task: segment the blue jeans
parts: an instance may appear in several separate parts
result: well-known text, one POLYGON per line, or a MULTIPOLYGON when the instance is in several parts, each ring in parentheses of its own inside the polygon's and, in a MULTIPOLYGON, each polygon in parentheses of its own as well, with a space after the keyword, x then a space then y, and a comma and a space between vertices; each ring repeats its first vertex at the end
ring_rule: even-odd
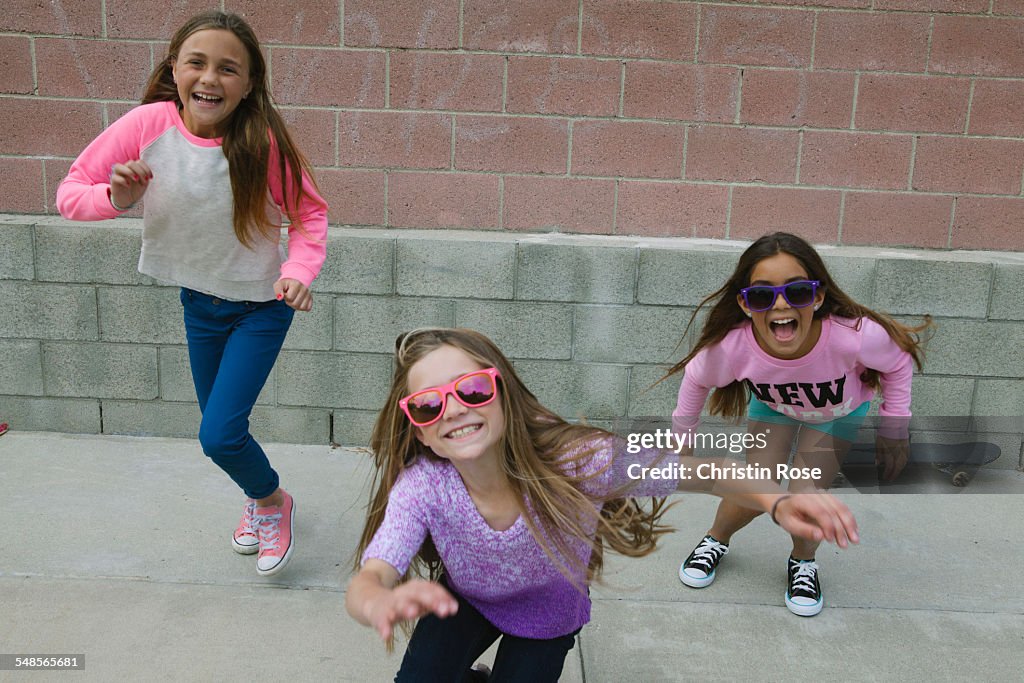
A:
POLYGON ((192 375, 202 416, 199 438, 203 451, 252 499, 269 497, 279 487, 279 478, 260 446, 249 432, 249 416, 277 358, 295 312, 282 301, 256 302, 227 301, 182 287, 181 296, 192 375))
POLYGON ((466 683, 484 678, 468 671, 476 660, 497 638, 501 637, 490 681, 494 683, 556 683, 561 674, 566 656, 575 644, 575 636, 579 631, 550 639, 530 639, 504 634, 462 597, 446 586, 459 603, 456 615, 442 619, 431 613, 418 620, 395 681, 399 683, 466 683))

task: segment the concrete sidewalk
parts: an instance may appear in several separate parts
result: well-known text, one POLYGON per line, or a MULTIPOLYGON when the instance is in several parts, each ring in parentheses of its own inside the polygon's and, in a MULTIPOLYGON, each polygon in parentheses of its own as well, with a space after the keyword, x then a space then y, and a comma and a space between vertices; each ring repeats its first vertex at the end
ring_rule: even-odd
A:
MULTIPOLYGON (((389 657, 374 633, 350 620, 343 608, 343 592, 362 521, 370 469, 367 455, 349 449, 273 444, 266 449, 297 504, 297 551, 285 573, 265 580, 256 574, 254 558, 233 553, 228 540, 241 511, 241 495, 191 440, 11 432, 0 438, 0 496, 3 500, 4 535, 0 545, 0 654, 86 654, 86 671, 25 674, 3 671, 0 680, 146 680, 217 681, 262 679, 388 681, 399 667, 402 645, 389 657)), ((641 559, 610 558, 605 585, 595 587, 593 617, 567 661, 564 681, 778 680, 793 677, 851 680, 1018 680, 1024 667, 1024 474, 1013 470, 985 470, 961 493, 921 495, 868 495, 849 490, 840 493, 858 516, 864 538, 860 546, 844 552, 825 547, 818 553, 828 607, 811 620, 792 616, 783 605, 787 538, 762 517, 735 538, 715 585, 701 591, 685 588, 676 577, 677 565, 710 524, 716 502, 711 496, 689 495, 667 515, 680 531, 665 538, 657 554, 641 559)))

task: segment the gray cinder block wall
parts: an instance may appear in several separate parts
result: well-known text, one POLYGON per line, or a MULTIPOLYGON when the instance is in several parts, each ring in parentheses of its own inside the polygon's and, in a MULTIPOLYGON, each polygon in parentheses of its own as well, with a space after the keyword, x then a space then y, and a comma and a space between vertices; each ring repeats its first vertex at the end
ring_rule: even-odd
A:
MULTIPOLYGON (((620 417, 669 415, 674 405, 678 378, 650 387, 688 348, 692 338, 677 348, 686 323, 698 302, 721 285, 747 243, 699 240, 452 231, 330 229, 327 263, 315 284, 314 311, 297 315, 283 352, 252 416, 255 434, 271 442, 366 444, 375 415, 385 398, 395 335, 418 326, 467 326, 494 337, 541 400, 561 414, 607 424, 620 417)), ((192 437, 198 432, 199 414, 190 378, 177 288, 162 286, 137 272, 141 222, 130 219, 84 224, 54 217, 0 216, 0 416, 18 429, 192 437)), ((1024 405, 1024 254, 833 247, 819 247, 834 277, 857 301, 909 321, 930 312, 939 326, 929 348, 924 373, 915 377, 913 410, 918 415, 1021 416, 1024 405)), ((1004 442, 1002 466, 1021 467, 1020 435, 1004 442)))

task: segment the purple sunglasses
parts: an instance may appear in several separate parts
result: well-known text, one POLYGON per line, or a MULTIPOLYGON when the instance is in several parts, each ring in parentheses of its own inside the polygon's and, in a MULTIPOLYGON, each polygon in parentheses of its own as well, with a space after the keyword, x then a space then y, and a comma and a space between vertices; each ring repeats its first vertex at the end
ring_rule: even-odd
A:
POLYGON ((792 307, 799 308, 811 305, 814 301, 817 289, 820 285, 820 281, 814 280, 802 280, 787 283, 781 286, 757 285, 741 289, 740 292, 749 310, 756 312, 766 311, 774 306, 779 294, 782 294, 787 303, 792 307))

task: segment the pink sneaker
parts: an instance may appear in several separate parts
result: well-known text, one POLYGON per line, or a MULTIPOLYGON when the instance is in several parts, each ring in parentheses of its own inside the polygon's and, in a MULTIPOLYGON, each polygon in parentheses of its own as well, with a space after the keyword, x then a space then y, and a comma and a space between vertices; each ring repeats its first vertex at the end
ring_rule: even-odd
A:
POLYGON ((232 535, 232 546, 235 551, 241 554, 249 555, 257 552, 259 548, 259 542, 256 529, 253 524, 253 517, 255 506, 255 500, 247 498, 245 504, 243 515, 237 528, 232 535))
POLYGON ((269 576, 277 573, 283 569, 289 560, 294 548, 293 537, 294 509, 294 499, 282 489, 284 503, 280 506, 254 507, 254 526, 257 530, 259 541, 259 553, 257 563, 257 570, 260 575, 269 576))

